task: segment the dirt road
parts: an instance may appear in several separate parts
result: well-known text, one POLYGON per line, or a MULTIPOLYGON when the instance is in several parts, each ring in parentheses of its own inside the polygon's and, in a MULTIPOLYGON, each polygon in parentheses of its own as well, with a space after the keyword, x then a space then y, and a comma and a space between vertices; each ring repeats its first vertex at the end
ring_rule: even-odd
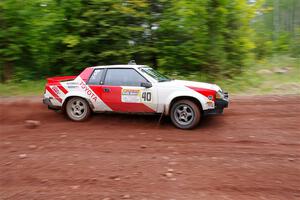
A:
POLYGON ((0 128, 0 199, 103 199, 107 200, 120 199, 153 200, 151 199, 176 200, 247 199, 280 199, 285 200, 300 199, 300 97, 294 96, 287 97, 270 96, 266 97, 246 97, 233 99, 229 107, 222 116, 205 118, 196 130, 184 131, 174 128, 168 120, 164 120, 161 125, 157 125, 158 116, 110 115, 96 114, 90 121, 83 123, 75 123, 68 120, 61 114, 49 110, 39 102, 16 102, 1 99, 0 128), (34 129, 29 129, 24 126, 24 120, 39 120, 42 124, 34 129))

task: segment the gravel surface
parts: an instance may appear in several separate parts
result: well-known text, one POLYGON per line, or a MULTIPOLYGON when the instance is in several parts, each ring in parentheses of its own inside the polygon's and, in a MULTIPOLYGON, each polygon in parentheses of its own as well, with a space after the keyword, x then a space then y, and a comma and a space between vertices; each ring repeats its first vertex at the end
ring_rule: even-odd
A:
POLYGON ((224 115, 203 119, 197 130, 185 131, 174 128, 169 119, 165 118, 162 123, 158 124, 159 116, 124 115, 110 114, 95 114, 89 121, 82 123, 71 122, 60 113, 49 110, 43 105, 38 97, 28 98, 0 98, 0 199, 70 199, 74 200, 83 199, 115 200, 120 199, 153 200, 157 199, 168 200, 192 200, 235 199, 239 200, 248 199, 287 200, 300 199, 300 96, 257 96, 255 97, 234 97, 224 115), (28 126, 29 121, 34 127, 28 126))

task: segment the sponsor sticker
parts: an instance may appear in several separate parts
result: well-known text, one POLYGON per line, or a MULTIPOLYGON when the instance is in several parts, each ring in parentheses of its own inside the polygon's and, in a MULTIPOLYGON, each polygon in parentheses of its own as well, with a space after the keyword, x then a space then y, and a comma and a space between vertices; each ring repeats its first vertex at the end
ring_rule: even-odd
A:
POLYGON ((78 86, 66 86, 70 89, 78 88, 78 86))
POLYGON ((207 106, 210 108, 214 108, 215 106, 214 101, 208 100, 207 102, 207 106))
POLYGON ((87 85, 82 81, 81 81, 80 85, 81 87, 86 93, 89 97, 91 99, 95 102, 97 101, 97 97, 87 85))
POLYGON ((122 89, 121 96, 121 100, 122 102, 135 103, 140 103, 141 101, 141 90, 135 89, 122 89))
POLYGON ((52 90, 58 95, 60 95, 60 89, 59 91, 58 87, 54 86, 52 86, 52 90))

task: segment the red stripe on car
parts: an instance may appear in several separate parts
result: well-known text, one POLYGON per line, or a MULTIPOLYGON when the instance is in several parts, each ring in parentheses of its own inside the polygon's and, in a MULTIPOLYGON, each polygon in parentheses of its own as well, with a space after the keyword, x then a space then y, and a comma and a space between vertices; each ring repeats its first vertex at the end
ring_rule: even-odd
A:
POLYGON ((62 103, 62 99, 52 90, 50 86, 47 85, 46 87, 46 91, 47 89, 51 95, 58 101, 61 103, 62 103))
POLYGON ((88 80, 90 76, 93 71, 93 68, 91 67, 86 68, 80 75, 79 75, 84 82, 86 83, 88 80))
POLYGON ((189 86, 185 86, 207 97, 210 96, 212 96, 212 99, 211 100, 215 101, 215 97, 216 91, 214 90, 201 88, 189 86))
POLYGON ((90 87, 97 96, 109 107, 114 111, 123 112, 141 112, 150 113, 155 112, 155 111, 147 106, 143 103, 136 103, 122 102, 121 99, 122 87, 118 86, 90 86, 90 87), (104 88, 109 89, 109 92, 104 92, 104 88))
POLYGON ((58 86, 57 87, 65 94, 69 93, 68 92, 60 83, 56 85, 58 86))

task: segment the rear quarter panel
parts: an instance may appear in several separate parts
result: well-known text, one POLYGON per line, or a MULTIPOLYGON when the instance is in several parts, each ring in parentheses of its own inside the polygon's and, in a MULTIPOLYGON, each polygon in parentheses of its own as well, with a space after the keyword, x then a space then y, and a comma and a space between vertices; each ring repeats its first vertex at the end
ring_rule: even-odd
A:
POLYGON ((68 82, 64 83, 65 87, 67 88, 69 92, 68 93, 65 97, 64 99, 64 103, 70 97, 80 97, 86 99, 90 105, 91 109, 94 111, 111 111, 111 109, 99 98, 99 94, 95 94, 95 93, 86 83, 79 75, 73 82, 68 82))

